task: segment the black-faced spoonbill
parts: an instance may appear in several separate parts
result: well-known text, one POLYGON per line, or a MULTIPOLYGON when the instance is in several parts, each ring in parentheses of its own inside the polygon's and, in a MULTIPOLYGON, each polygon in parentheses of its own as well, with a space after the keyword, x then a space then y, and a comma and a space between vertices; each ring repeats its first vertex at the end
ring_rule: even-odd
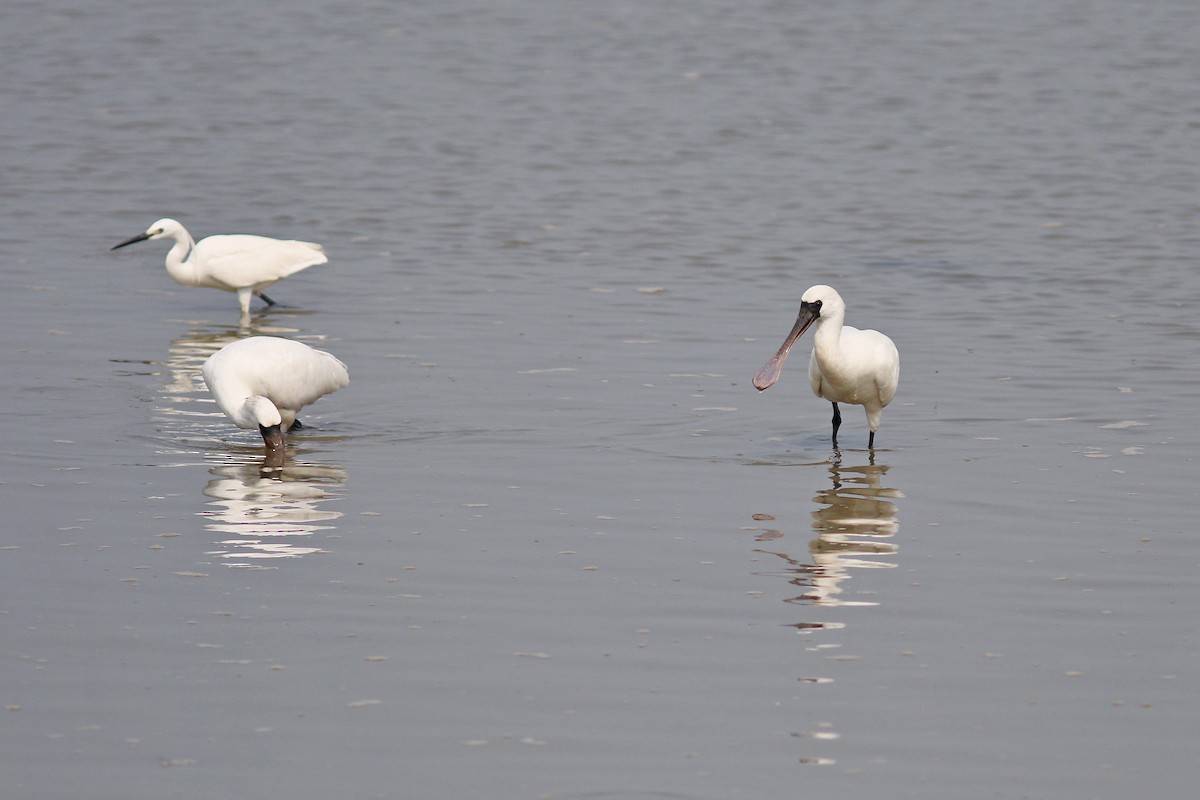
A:
POLYGON ((137 242, 165 238, 174 239, 174 244, 166 256, 166 268, 171 278, 181 285, 213 288, 237 293, 242 317, 248 319, 251 295, 256 295, 271 306, 275 302, 262 293, 263 289, 282 279, 313 265, 323 264, 328 261, 321 245, 297 240, 283 240, 248 234, 214 235, 195 242, 183 225, 174 219, 164 218, 155 222, 145 232, 116 245, 110 249, 115 250, 137 242))
POLYGON ((275 337, 255 336, 231 342, 208 358, 202 368, 204 380, 222 412, 241 429, 259 429, 269 453, 284 450, 284 432, 291 429, 301 408, 349 384, 347 366, 332 355, 299 342, 275 337))
POLYGON ((798 318, 778 352, 754 375, 753 384, 760 391, 769 388, 779 378, 784 361, 793 345, 808 328, 815 324, 814 343, 809 365, 809 379, 814 394, 831 402, 833 406, 832 437, 834 449, 838 448, 837 435, 841 420, 838 402, 864 406, 870 429, 868 449, 874 449, 874 437, 880 423, 882 411, 894 397, 899 379, 899 353, 891 338, 875 330, 862 330, 844 325, 845 303, 834 289, 825 285, 815 285, 803 294, 798 318))

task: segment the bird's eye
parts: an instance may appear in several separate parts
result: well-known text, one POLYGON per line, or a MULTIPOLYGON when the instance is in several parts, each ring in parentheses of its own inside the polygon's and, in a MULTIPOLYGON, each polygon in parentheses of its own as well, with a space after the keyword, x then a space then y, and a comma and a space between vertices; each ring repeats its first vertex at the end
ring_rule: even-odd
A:
POLYGON ((822 306, 822 302, 821 300, 817 300, 812 303, 813 306, 819 311, 822 306))

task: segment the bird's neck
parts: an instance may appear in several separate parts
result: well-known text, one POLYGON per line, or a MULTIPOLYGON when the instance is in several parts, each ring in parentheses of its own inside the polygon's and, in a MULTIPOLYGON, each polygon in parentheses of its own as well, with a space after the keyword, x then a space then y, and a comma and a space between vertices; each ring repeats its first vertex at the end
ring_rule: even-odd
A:
POLYGON ((835 317, 823 317, 819 320, 814 333, 814 347, 819 351, 826 351, 832 354, 837 352, 840 347, 841 334, 843 326, 843 319, 835 317))
POLYGON ((240 428, 255 428, 261 426, 272 426, 281 424, 282 416, 276 406, 265 396, 248 394, 237 409, 234 421, 240 428))
POLYGON ((166 265, 169 275, 177 282, 184 285, 194 285, 198 282, 196 275, 196 264, 191 260, 195 247, 194 241, 186 231, 175 233, 174 244, 166 257, 166 265))
POLYGON ((831 317, 827 318, 823 317, 818 323, 814 332, 814 353, 823 374, 836 380, 836 376, 840 374, 842 367, 842 360, 839 356, 842 345, 842 319, 831 317))

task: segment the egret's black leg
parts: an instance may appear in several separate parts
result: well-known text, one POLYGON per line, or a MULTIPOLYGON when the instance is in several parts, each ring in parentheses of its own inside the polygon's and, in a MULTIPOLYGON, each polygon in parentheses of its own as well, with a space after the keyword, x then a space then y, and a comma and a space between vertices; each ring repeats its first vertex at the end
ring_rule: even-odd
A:
POLYGON ((874 440, 875 432, 871 431, 869 435, 869 449, 872 450, 874 449, 874 440))
POLYGON ((303 426, 299 419, 295 419, 290 427, 289 426, 288 432, 302 430, 303 426))
POLYGON ((836 402, 832 403, 833 408, 832 427, 832 443, 834 448, 837 449, 837 433, 842 420, 838 406, 836 402))
POLYGON ((273 300, 266 295, 260 291, 254 293, 261 299, 269 305, 267 306, 272 306, 276 304, 273 300))

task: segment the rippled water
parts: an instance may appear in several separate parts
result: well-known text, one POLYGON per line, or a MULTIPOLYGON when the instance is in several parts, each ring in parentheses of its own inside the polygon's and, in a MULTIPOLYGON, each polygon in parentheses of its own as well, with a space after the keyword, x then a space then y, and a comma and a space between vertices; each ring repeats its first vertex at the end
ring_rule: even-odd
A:
POLYGON ((1197 551, 1193 517, 1200 326, 1196 324, 1198 10, 1191 3, 544 3, 397 4, 8 4, 0 9, 0 116, 3 369, 9 386, 0 485, 8 531, 1 548, 6 788, 15 797, 761 798, 816 794, 929 798, 1177 796, 1196 783, 1197 551), (829 282, 847 298, 849 324, 885 330, 902 351, 901 387, 868 454, 862 410, 844 407, 841 454, 829 451, 829 405, 811 397, 799 354, 768 393, 756 394, 749 379, 786 335, 805 287, 829 282), (289 336, 331 351, 351 365, 352 385, 308 409, 280 479, 260 473, 261 444, 220 416, 197 371, 209 352, 246 333, 289 336), (331 260, 272 287, 278 306, 239 329, 234 296, 175 285, 164 272, 162 242, 108 251, 161 216, 177 216, 193 233, 248 232, 322 242, 331 260))

